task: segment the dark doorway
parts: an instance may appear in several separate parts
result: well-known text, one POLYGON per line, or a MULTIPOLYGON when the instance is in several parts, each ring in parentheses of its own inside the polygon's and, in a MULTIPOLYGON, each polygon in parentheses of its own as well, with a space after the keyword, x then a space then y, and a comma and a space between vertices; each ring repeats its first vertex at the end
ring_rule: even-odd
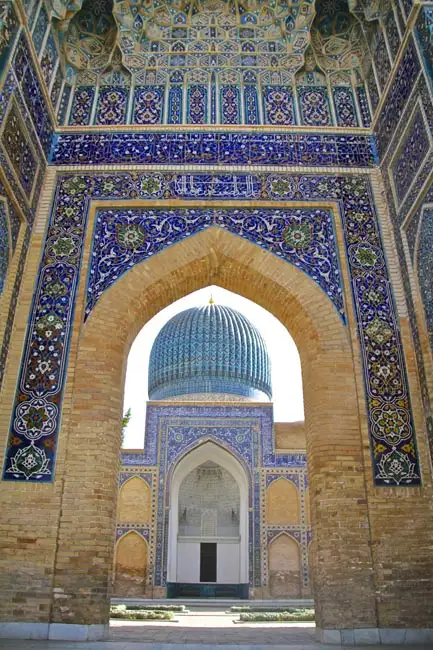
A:
POLYGON ((200 582, 216 582, 217 570, 217 543, 200 543, 200 582))

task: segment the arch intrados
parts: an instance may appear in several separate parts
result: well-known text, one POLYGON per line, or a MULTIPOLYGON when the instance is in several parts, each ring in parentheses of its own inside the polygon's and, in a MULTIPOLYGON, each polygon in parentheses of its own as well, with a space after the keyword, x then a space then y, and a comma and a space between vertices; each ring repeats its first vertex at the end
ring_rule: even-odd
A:
POLYGON ((173 471, 172 476, 171 485, 180 488, 185 478, 195 469, 208 460, 211 460, 216 463, 229 472, 238 485, 240 492, 244 491, 248 492, 248 480, 244 468, 237 458, 228 451, 213 441, 207 441, 183 455, 177 463, 173 471))
POLYGON ((125 480, 120 487, 120 491, 133 479, 138 479, 143 482, 145 486, 149 489, 151 489, 151 488, 145 479, 141 476, 137 474, 133 474, 125 480))
POLYGON ((274 542, 279 539, 283 537, 287 537, 290 540, 296 543, 299 551, 301 547, 299 541, 291 535, 290 536, 290 532, 285 531, 281 531, 276 535, 272 539, 270 543, 269 542, 269 547, 271 547, 274 542))
POLYGON ((120 542, 128 537, 128 536, 135 535, 141 540, 145 542, 147 548, 148 550, 148 542, 142 534, 138 531, 133 529, 134 530, 129 530, 122 534, 116 541, 115 548, 117 554, 117 549, 120 542))
MULTIPOLYGON (((213 284, 238 294, 255 302, 278 318, 293 337, 302 361, 322 347, 348 349, 349 337, 335 307, 322 289, 302 271, 255 244, 224 230, 211 227, 169 247, 156 255, 136 265, 124 274, 102 295, 89 317, 83 332, 83 343, 88 332, 97 330, 100 341, 111 337, 114 326, 118 342, 126 345, 128 351, 137 334, 150 319, 168 305, 197 290, 213 284)), ((99 348, 104 356, 105 352, 103 343, 99 348)))

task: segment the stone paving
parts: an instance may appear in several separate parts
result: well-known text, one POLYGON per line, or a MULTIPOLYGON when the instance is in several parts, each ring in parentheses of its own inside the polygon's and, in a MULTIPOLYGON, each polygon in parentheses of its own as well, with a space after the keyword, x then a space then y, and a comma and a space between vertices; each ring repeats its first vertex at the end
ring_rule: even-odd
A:
MULTIPOLYGON (((235 623, 239 617, 235 614, 227 614, 223 611, 197 609, 186 614, 176 614, 175 622, 157 621, 148 622, 112 620, 110 626, 110 640, 101 642, 75 642, 36 640, 0 639, 0 650, 192 650, 277 650, 339 650, 353 646, 322 645, 314 639, 315 623, 235 623)), ((404 645, 405 650, 433 649, 433 645, 404 645)), ((387 645, 385 650, 401 650, 402 646, 387 645)), ((368 646, 369 650, 384 650, 384 646, 368 646)))

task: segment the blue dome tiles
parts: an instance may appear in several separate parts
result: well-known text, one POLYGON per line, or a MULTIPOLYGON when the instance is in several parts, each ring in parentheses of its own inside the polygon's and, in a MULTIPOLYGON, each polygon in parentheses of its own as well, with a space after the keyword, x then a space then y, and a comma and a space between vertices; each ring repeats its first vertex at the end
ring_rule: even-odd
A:
POLYGON ((149 398, 155 400, 186 395, 209 393, 218 394, 230 394, 258 400, 266 400, 272 396, 270 373, 270 363, 264 340, 256 328, 240 313, 232 309, 212 303, 203 307, 192 308, 179 313, 166 323, 157 336, 151 351, 149 367, 149 398))

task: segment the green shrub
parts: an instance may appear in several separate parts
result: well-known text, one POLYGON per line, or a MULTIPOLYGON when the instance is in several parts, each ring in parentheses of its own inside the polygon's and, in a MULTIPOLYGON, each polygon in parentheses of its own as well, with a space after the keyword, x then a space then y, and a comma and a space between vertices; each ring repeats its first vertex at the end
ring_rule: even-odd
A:
POLYGON ((310 609, 298 610, 284 611, 252 611, 245 613, 240 613, 240 621, 247 622, 272 622, 295 621, 314 621, 315 617, 314 610, 310 609))
POLYGON ((133 620, 172 620, 174 617, 174 613, 170 611, 140 610, 131 611, 123 610, 115 610, 112 607, 110 617, 114 619, 133 620))
POLYGON ((233 606, 229 609, 231 613, 239 613, 243 612, 248 613, 260 612, 267 613, 283 613, 287 612, 291 613, 306 612, 314 612, 314 608, 292 607, 279 607, 270 605, 268 606, 233 606))
POLYGON ((165 611, 182 612, 186 611, 185 605, 168 605, 163 604, 159 605, 155 604, 156 605, 130 605, 126 605, 114 606, 113 607, 125 607, 127 611, 140 611, 144 610, 149 611, 165 611))

